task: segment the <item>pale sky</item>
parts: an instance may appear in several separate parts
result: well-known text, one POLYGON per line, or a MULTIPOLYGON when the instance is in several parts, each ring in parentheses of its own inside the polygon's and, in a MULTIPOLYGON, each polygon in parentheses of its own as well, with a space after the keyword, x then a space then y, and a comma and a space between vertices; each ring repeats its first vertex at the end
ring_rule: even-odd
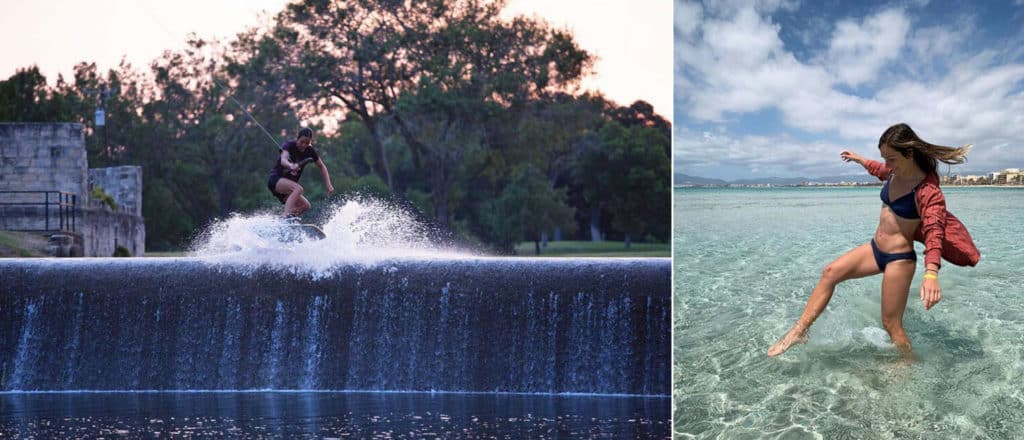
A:
MULTIPOLYGON (((95 62, 102 72, 117 65, 123 56, 137 68, 144 69, 165 50, 183 48, 187 33, 193 32, 201 37, 226 39, 283 9, 287 0, 94 0, 88 1, 66 0, 0 0, 0 39, 3 43, 3 54, 0 58, 0 79, 7 79, 19 68, 37 65, 52 85, 60 72, 69 80, 74 65, 80 61, 95 62)), ((585 90, 601 90, 606 97, 624 106, 640 98, 652 104, 657 112, 671 121, 673 67, 673 0, 557 0, 507 0, 506 15, 521 14, 543 18, 554 27, 571 29, 579 45, 598 57, 593 75, 582 84, 585 90)))

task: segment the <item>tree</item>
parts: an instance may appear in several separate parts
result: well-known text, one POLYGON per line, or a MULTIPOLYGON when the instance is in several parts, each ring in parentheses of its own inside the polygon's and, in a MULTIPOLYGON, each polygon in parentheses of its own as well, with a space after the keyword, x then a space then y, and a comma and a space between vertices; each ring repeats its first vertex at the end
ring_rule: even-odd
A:
POLYGON ((6 80, 0 82, 0 121, 19 122, 63 122, 68 120, 72 117, 68 108, 61 97, 51 92, 47 85, 47 80, 40 72, 37 65, 22 69, 17 69, 15 74, 6 80))
MULTIPOLYGON (((185 50, 166 53, 141 71, 125 63, 103 74, 91 62, 76 65, 74 79, 49 89, 37 70, 19 71, 18 81, 0 81, 0 110, 85 123, 90 166, 141 165, 144 169, 144 206, 149 250, 178 248, 202 225, 218 215, 278 206, 265 190, 266 173, 277 156, 276 144, 303 124, 317 131, 317 145, 339 191, 359 191, 415 208, 434 220, 425 221, 466 241, 480 240, 508 251, 520 240, 541 238, 552 228, 575 229, 572 218, 600 226, 614 236, 622 231, 627 239, 668 236, 668 187, 669 123, 642 100, 622 108, 597 95, 574 95, 574 85, 591 69, 591 55, 579 48, 570 34, 532 18, 500 18, 503 0, 306 0, 288 5, 271 27, 247 29, 226 44, 193 39, 185 50), (92 114, 100 102, 82 90, 117 87, 121 92, 107 100, 106 142, 92 125, 92 114), (271 141, 254 120, 271 132, 271 141)), ((306 195, 315 198, 323 188, 314 183, 306 195)))
POLYGON ((556 228, 562 228, 570 232, 575 229, 572 209, 565 204, 565 189, 557 190, 550 187, 543 173, 532 165, 526 164, 516 169, 512 174, 509 183, 496 199, 486 202, 483 210, 485 221, 493 232, 494 242, 504 251, 511 251, 516 243, 525 240, 534 241, 536 255, 540 254, 541 233, 556 228))
MULTIPOLYGON (((572 186, 572 171, 586 138, 603 121, 601 112, 604 100, 598 96, 588 95, 577 97, 562 93, 557 93, 551 96, 533 101, 523 111, 515 130, 509 134, 519 146, 516 150, 520 156, 514 158, 516 162, 525 161, 533 164, 542 170, 551 188, 564 188, 568 191, 576 190, 572 186)), ((579 197, 570 197, 570 205, 584 213, 579 217, 585 217, 589 207, 579 203, 579 197)), ((542 237, 542 246, 546 246, 548 234, 544 233, 542 237)))
POLYGON ((256 197, 266 190, 256 182, 265 181, 267 172, 277 157, 277 143, 300 126, 292 111, 280 79, 267 84, 264 78, 258 78, 258 69, 246 63, 259 48, 237 43, 229 50, 222 49, 219 44, 193 39, 182 53, 167 53, 153 64, 154 83, 151 98, 143 107, 143 114, 154 127, 153 134, 147 140, 151 155, 145 159, 155 175, 169 185, 174 198, 187 214, 200 224, 216 216, 223 216, 236 210, 242 200, 256 197), (255 121, 270 129, 273 138, 268 137, 255 121))
POLYGON ((295 88, 301 95, 328 106, 337 102, 362 120, 375 143, 375 169, 394 191, 400 183, 394 182, 381 134, 390 125, 405 141, 415 168, 422 174, 437 222, 446 227, 451 226, 451 193, 460 176, 468 172, 462 166, 469 156, 489 147, 485 121, 496 112, 513 109, 527 101, 575 83, 589 67, 592 58, 565 32, 549 29, 545 24, 521 17, 505 21, 498 16, 505 3, 474 0, 360 0, 341 2, 309 0, 291 5, 279 18, 279 27, 272 33, 285 51, 283 58, 304 72, 313 84, 295 88))
MULTIPOLYGON (((589 138, 582 150, 576 172, 576 181, 589 204, 608 210, 612 217, 612 226, 623 232, 626 248, 630 246, 633 237, 646 233, 662 240, 667 240, 669 235, 670 201, 670 140, 666 134, 667 130, 656 125, 638 124, 629 127, 614 119, 605 122, 594 137, 589 138)), ((622 114, 620 110, 611 114, 622 114)))
POLYGON ((671 124, 665 119, 655 113, 652 105, 643 100, 639 100, 627 107, 617 107, 610 110, 609 112, 613 119, 627 127, 647 127, 652 128, 659 132, 662 136, 671 137, 671 124))

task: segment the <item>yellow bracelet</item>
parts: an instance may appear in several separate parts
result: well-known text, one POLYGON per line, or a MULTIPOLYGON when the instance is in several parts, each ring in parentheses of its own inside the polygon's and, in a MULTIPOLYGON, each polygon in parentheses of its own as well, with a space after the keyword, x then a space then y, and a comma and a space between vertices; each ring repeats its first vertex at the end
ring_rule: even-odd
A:
POLYGON ((932 279, 937 280, 938 278, 937 274, 931 273, 926 273, 923 278, 926 279, 932 279))

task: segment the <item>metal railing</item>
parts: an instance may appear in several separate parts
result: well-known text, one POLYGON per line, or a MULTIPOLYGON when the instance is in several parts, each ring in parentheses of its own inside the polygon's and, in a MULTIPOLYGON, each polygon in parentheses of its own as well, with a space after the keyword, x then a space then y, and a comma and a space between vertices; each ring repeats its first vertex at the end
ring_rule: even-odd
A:
MULTIPOLYGON (((18 228, 9 230, 32 232, 76 232, 77 194, 63 191, 0 191, 0 213, 7 215, 8 207, 14 206, 31 207, 43 207, 43 229, 18 228), (51 220, 51 212, 56 210, 56 217, 51 220), (34 196, 39 196, 38 200, 32 200, 34 196)), ((32 212, 25 215, 25 221, 30 222, 32 217, 39 214, 32 212)))

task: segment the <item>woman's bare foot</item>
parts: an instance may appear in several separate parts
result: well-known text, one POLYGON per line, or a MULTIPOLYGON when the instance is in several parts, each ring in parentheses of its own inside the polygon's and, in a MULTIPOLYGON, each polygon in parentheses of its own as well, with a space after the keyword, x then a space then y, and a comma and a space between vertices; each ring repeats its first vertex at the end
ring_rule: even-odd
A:
POLYGON ((900 343, 894 344, 900 356, 902 361, 912 362, 916 361, 916 357, 909 342, 909 341, 900 343))
POLYGON ((806 334, 807 330, 806 326, 799 322, 798 321, 783 337, 770 347, 767 353, 769 357, 776 356, 783 353, 794 344, 802 344, 807 342, 808 338, 806 334))

